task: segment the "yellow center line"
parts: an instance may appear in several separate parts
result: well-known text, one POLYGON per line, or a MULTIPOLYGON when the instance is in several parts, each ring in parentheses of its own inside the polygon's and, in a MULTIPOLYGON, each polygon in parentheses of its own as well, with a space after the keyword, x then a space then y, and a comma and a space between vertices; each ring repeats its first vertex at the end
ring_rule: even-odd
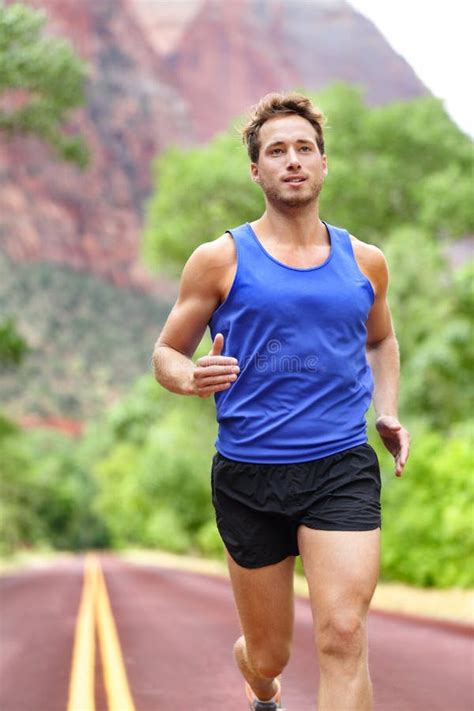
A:
POLYGON ((98 582, 96 606, 96 615, 101 652, 102 663, 104 672, 104 681, 108 699, 109 711, 135 711, 134 705, 127 679, 125 667, 117 631, 111 608, 104 577, 100 567, 98 567, 98 582))
POLYGON ((94 686, 95 654, 94 621, 94 605, 96 593, 97 581, 96 569, 90 556, 86 556, 83 588, 75 632, 67 711, 95 711, 94 686))
POLYGON ((95 624, 97 625, 105 687, 109 711, 136 711, 129 687, 118 635, 102 570, 97 556, 88 553, 85 560, 83 587, 75 634, 67 711, 95 711, 94 679, 95 675, 95 624))

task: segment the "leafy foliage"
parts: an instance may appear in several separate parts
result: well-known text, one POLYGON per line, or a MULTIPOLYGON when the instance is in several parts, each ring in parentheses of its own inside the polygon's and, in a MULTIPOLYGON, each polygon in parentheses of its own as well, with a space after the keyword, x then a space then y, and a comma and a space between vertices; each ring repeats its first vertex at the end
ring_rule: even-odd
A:
POLYGON ((108 446, 96 460, 92 469, 99 489, 95 507, 107 524, 115 545, 139 544, 147 546, 157 545, 180 553, 196 545, 201 529, 207 525, 212 516, 209 492, 210 462, 216 429, 211 401, 188 397, 186 403, 156 385, 151 378, 144 378, 138 382, 133 394, 112 409, 104 425, 108 446))
POLYGON ((11 366, 16 366, 20 364, 28 350, 27 344, 25 340, 20 334, 17 329, 15 320, 10 317, 0 323, 0 366, 6 367, 11 366))
POLYGON ((154 162, 153 170, 157 191, 148 204, 148 213, 144 233, 144 253, 150 263, 176 275, 180 272, 183 263, 193 249, 203 242, 222 233, 229 227, 258 215, 264 207, 260 191, 248 177, 248 161, 235 131, 217 136, 209 145, 186 150, 175 147, 167 150, 154 162))
POLYGON ((338 83, 314 97, 322 106, 329 122, 326 134, 329 174, 322 195, 322 208, 335 224, 347 225, 358 238, 383 246, 385 234, 402 226, 417 227, 437 238, 444 237, 455 238, 472 232, 474 225, 474 210, 470 199, 471 181, 472 144, 445 112, 440 99, 425 97, 370 108, 363 103, 361 94, 357 89, 338 83))
POLYGON ((24 543, 32 541, 37 545, 44 539, 44 526, 35 509, 35 493, 32 489, 31 485, 33 478, 33 463, 29 454, 27 442, 15 428, 5 427, 6 423, 2 417, 2 424, 0 442, 0 460, 1 464, 0 487, 0 553, 10 553, 24 543))
POLYGON ((0 0, 0 93, 5 107, 6 102, 16 107, 10 110, 0 109, 0 128, 9 136, 20 134, 34 135, 49 144, 60 158, 76 163, 81 168, 87 167, 89 160, 89 151, 81 137, 62 130, 70 111, 84 103, 84 84, 88 69, 87 65, 76 56, 70 44, 63 39, 43 36, 43 30, 47 20, 46 14, 18 3, 6 6, 0 0))
POLYGON ((454 429, 448 438, 413 424, 414 445, 402 478, 397 480, 391 472, 392 467, 382 449, 378 445, 380 461, 386 463, 386 473, 383 479, 382 494, 383 519, 382 524, 382 574, 385 580, 399 580, 425 587, 474 586, 474 488, 472 478, 474 467, 474 454, 472 433, 474 424, 472 420, 454 429))
POLYGON ((8 422, 8 426, 0 428, 0 553, 7 554, 21 547, 38 546, 63 550, 82 549, 109 544, 109 536, 102 522, 92 511, 92 502, 95 497, 95 484, 86 469, 81 467, 77 448, 72 445, 69 438, 55 434, 25 434, 8 422))
POLYGON ((474 261, 467 261, 461 268, 454 270, 445 258, 440 243, 428 234, 417 228, 402 227, 390 233, 385 242, 384 251, 391 270, 389 300, 400 348, 401 364, 401 387, 400 410, 408 416, 421 417, 434 428, 448 431, 453 423, 462 421, 470 416, 474 399, 474 356, 472 336, 472 306, 474 261))

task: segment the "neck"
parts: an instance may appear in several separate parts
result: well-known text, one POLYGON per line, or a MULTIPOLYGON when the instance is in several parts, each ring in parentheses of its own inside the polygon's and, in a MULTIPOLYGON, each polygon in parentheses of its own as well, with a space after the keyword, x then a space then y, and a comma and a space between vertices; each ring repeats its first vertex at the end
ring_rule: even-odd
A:
POLYGON ((281 244, 294 245, 304 245, 318 243, 327 244, 327 231, 319 216, 319 207, 318 202, 307 205, 290 208, 266 204, 266 209, 262 216, 254 222, 254 226, 262 236, 275 239, 281 244))

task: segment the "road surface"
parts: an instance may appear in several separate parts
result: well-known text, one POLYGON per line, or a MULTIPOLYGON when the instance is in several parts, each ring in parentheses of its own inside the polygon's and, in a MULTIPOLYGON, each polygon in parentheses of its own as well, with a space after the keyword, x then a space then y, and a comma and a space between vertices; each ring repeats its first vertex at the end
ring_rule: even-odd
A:
MULTIPOLYGON (((239 632, 238 621, 227 579, 122 561, 110 554, 79 556, 48 567, 5 574, 0 578, 0 711, 223 711, 244 711, 246 704, 241 681, 232 659, 231 648, 239 632)), ((370 666, 375 698, 375 711, 474 711, 474 627, 373 611, 369 617, 370 666)), ((307 599, 297 597, 294 648, 290 663, 283 676, 284 700, 287 711, 314 711, 319 674, 313 645, 311 613, 307 599)))

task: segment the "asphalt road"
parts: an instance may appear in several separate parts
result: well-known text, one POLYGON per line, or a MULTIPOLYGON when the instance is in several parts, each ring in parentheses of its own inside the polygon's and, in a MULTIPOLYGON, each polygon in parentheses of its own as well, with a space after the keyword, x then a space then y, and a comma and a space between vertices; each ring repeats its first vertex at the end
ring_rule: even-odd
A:
MULTIPOLYGON (((0 579, 0 711, 223 711, 244 711, 246 705, 242 683, 232 659, 231 648, 240 631, 229 584, 225 579, 122 561, 109 554, 81 557, 40 569, 4 574, 0 579)), ((375 611, 369 617, 370 666, 375 698, 375 711, 474 711, 474 628, 375 611)), ((297 598, 293 657, 283 676, 284 700, 287 711, 314 711, 318 680, 317 660, 313 647, 311 614, 307 599, 297 598)))

